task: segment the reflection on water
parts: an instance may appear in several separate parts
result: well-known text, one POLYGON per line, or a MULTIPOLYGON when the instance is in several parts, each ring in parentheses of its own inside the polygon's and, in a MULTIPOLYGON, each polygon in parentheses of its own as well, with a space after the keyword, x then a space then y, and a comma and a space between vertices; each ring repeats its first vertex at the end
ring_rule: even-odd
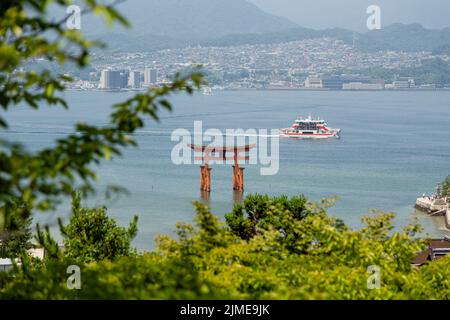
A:
POLYGON ((211 201, 210 196, 211 198, 211 193, 209 192, 200 190, 200 196, 202 200, 203 203, 209 207, 210 207, 211 203, 211 201))
POLYGON ((233 191, 233 204, 241 204, 243 203, 244 193, 240 191, 233 191))

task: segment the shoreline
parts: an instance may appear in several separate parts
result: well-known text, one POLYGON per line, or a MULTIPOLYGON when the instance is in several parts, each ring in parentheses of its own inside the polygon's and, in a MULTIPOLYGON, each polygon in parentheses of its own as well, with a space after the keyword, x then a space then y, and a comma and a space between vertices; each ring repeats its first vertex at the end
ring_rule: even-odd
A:
MULTIPOLYGON (((313 88, 310 89, 308 88, 225 88, 227 89, 213 90, 214 91, 296 91, 329 92, 433 92, 437 91, 442 92, 450 92, 450 88, 420 88, 398 89, 344 89, 313 88)), ((107 92, 111 93, 132 92, 144 92, 148 90, 146 89, 91 89, 71 88, 67 88, 66 91, 87 92, 107 92)))

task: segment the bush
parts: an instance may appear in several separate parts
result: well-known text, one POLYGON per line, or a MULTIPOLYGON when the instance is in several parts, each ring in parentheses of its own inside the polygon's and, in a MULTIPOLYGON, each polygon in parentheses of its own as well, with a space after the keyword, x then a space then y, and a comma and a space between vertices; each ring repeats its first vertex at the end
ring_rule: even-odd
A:
POLYGON ((416 269, 411 266, 411 261, 417 252, 425 247, 423 241, 414 237, 420 228, 414 224, 394 233, 392 223, 395 214, 378 212, 363 219, 366 226, 359 230, 353 230, 327 215, 323 205, 313 205, 302 197, 286 198, 273 198, 265 196, 247 197, 243 207, 236 206, 227 221, 246 207, 245 212, 260 217, 257 230, 250 238, 241 237, 229 223, 223 223, 202 204, 196 203, 197 212, 194 225, 182 224, 177 225, 177 237, 158 236, 156 251, 128 257, 118 257, 113 260, 105 259, 98 262, 82 263, 66 254, 56 260, 48 260, 43 263, 31 263, 28 267, 14 272, 14 277, 0 278, 0 294, 6 298, 86 299, 322 299, 450 299, 450 278, 448 274, 450 258, 445 258, 416 269), (82 288, 74 291, 66 289, 66 267, 74 263, 80 263, 82 288), (380 288, 371 290, 368 286, 372 275, 369 271, 374 266, 379 269, 380 288), (308 212, 301 210, 304 205, 308 212))
POLYGON ((128 228, 129 229, 117 226, 115 220, 108 217, 106 208, 85 208, 80 206, 80 195, 74 195, 72 208, 73 214, 68 225, 60 227, 64 238, 64 256, 68 258, 87 263, 89 262, 105 260, 113 260, 119 257, 125 256, 129 256, 134 253, 131 248, 131 242, 137 233, 137 223, 138 219, 136 215, 128 228))

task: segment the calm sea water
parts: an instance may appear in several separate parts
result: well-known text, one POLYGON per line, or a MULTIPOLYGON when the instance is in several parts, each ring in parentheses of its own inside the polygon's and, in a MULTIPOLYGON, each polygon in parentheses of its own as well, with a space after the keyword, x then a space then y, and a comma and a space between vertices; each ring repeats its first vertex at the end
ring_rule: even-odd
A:
MULTIPOLYGON (((329 212, 343 219, 353 227, 359 227, 361 219, 371 209, 397 212, 396 225, 401 227, 417 217, 431 236, 445 235, 442 218, 431 218, 413 209, 415 198, 425 192, 432 192, 438 182, 450 173, 450 92, 323 92, 301 91, 237 91, 232 92, 218 92, 213 95, 173 96, 174 113, 163 112, 159 124, 150 121, 146 129, 136 135, 140 148, 126 151, 123 158, 103 163, 99 169, 99 195, 89 200, 89 205, 107 205, 111 216, 125 226, 135 213, 140 216, 139 233, 135 243, 140 250, 153 248, 155 235, 171 233, 178 221, 191 222, 194 214, 191 201, 202 200, 199 190, 199 169, 197 165, 177 166, 170 161, 171 150, 175 144, 170 138, 172 131, 178 127, 192 130, 194 121, 202 119, 204 129, 217 128, 224 131, 228 128, 276 128, 287 127, 300 115, 317 115, 327 120, 330 126, 342 129, 342 139, 322 141, 280 140, 280 170, 275 176, 260 176, 258 166, 245 166, 245 194, 257 193, 297 195, 304 194, 315 201, 336 195, 341 198, 329 212), (111 183, 126 187, 131 194, 107 201, 100 193, 111 183)), ((105 124, 112 104, 124 100, 131 93, 67 92, 66 97, 72 107, 69 111, 54 107, 46 108, 38 112, 24 108, 17 108, 7 116, 12 126, 10 132, 0 134, 5 137, 22 141, 32 149, 50 145, 57 139, 72 131, 74 121, 82 121, 94 124, 105 124)), ((234 199, 231 166, 217 165, 212 170, 212 191, 208 203, 214 212, 221 216, 232 208, 234 199)), ((68 217, 68 206, 64 205, 57 212, 37 217, 45 222, 53 222, 56 216, 68 217)))

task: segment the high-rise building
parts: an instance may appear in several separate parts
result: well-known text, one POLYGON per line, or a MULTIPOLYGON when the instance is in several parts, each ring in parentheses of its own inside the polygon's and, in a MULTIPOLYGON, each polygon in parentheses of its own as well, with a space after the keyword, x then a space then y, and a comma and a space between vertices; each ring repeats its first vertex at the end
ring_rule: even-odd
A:
POLYGON ((156 84, 158 80, 158 76, 157 69, 152 69, 150 75, 150 83, 155 84, 156 84))
POLYGON ((145 69, 144 70, 144 85, 149 85, 150 83, 150 70, 152 69, 147 68, 145 69))
POLYGON ((146 68, 144 71, 144 84, 149 85, 158 83, 157 82, 157 69, 152 69, 146 68))
POLYGON ((141 73, 137 71, 131 71, 129 75, 129 80, 128 85, 132 88, 140 88, 141 84, 141 73))
POLYGON ((114 70, 103 70, 101 74, 100 85, 101 88, 106 89, 118 89, 125 88, 128 84, 128 72, 124 70, 120 71, 114 70))
POLYGON ((127 70, 121 70, 120 73, 120 88, 126 88, 128 87, 129 71, 127 70))
POLYGON ((107 89, 109 85, 110 81, 110 70, 102 70, 100 78, 100 88, 105 89, 107 89))

